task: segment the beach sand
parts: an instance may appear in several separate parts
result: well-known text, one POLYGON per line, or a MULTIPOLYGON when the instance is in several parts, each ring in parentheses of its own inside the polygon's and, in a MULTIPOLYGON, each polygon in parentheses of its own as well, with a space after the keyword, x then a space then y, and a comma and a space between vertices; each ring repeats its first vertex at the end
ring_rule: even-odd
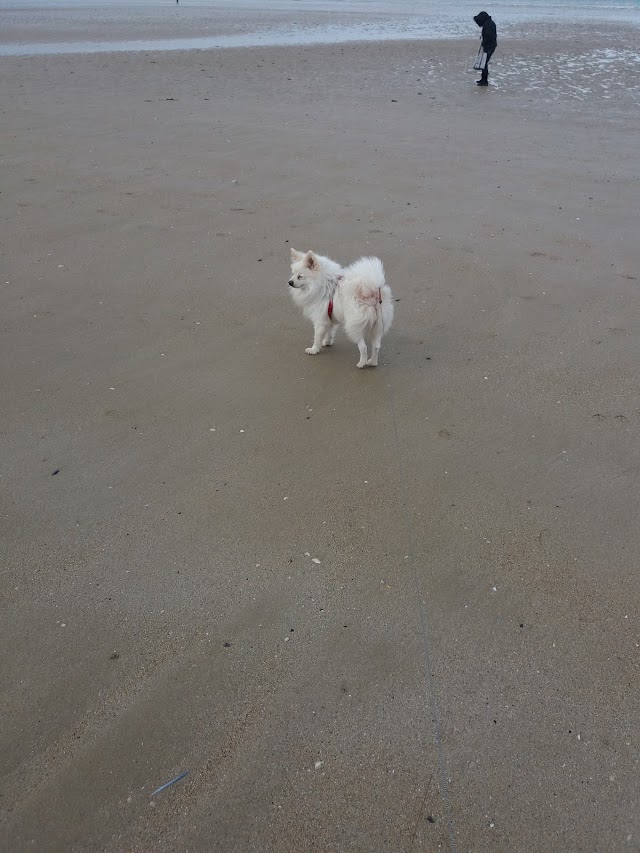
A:
POLYGON ((402 851, 616 851, 640 849, 638 718, 639 222, 637 74, 628 63, 634 35, 613 30, 596 45, 581 37, 500 45, 491 89, 477 90, 467 69, 476 43, 406 42, 243 50, 3 58, 2 463, 3 526, 2 685, 3 850, 402 851), (309 358, 310 328, 290 303, 287 285, 290 247, 315 249, 346 263, 367 252, 381 256, 398 304, 379 370, 358 371, 354 347, 341 338, 332 352, 309 358), (190 775, 154 798, 149 793, 186 769, 190 775))

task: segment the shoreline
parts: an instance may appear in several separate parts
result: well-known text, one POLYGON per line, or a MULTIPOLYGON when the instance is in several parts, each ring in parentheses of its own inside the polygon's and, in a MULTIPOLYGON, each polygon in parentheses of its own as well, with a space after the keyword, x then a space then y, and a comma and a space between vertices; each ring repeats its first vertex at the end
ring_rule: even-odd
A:
MULTIPOLYGON (((299 32, 273 31, 266 35, 260 32, 211 36, 189 36, 182 38, 169 38, 94 40, 81 39, 70 41, 63 40, 52 42, 37 41, 25 42, 20 40, 0 42, 0 58, 66 55, 86 55, 108 53, 135 53, 269 49, 279 47, 291 48, 345 46, 355 46, 363 44, 421 43, 427 46, 440 43, 459 43, 477 44, 477 40, 463 34, 427 36, 401 32, 365 32, 360 28, 337 26, 333 29, 323 28, 299 32)), ((635 44, 638 27, 611 24, 598 30, 589 27, 586 33, 570 25, 555 28, 552 35, 546 34, 544 25, 532 25, 527 37, 505 33, 501 38, 499 48, 514 46, 527 50, 527 43, 537 50, 536 39, 541 38, 558 46, 565 42, 575 45, 592 40, 597 34, 598 48, 604 40, 611 50, 621 46, 616 40, 627 39, 622 46, 628 53, 628 61, 640 71, 640 49, 635 44)))
MULTIPOLYGON (((77 8, 31 9, 9 9, 0 7, 0 56, 126 51, 249 48, 398 41, 477 41, 477 34, 471 22, 452 17, 442 20, 413 12, 392 14, 374 10, 369 13, 339 9, 333 13, 314 10, 266 10, 261 8, 231 9, 227 6, 210 8, 197 6, 112 8, 97 5, 77 8)), ((567 15, 555 19, 536 16, 499 22, 499 43, 526 40, 543 42, 549 39, 599 39, 603 34, 632 33, 636 38, 640 28, 640 16, 627 19, 571 17, 567 15)))

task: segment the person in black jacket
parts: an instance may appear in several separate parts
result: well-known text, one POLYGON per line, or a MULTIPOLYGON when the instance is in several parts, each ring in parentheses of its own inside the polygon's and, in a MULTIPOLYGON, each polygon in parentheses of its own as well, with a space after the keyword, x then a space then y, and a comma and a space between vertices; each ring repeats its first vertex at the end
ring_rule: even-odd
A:
POLYGON ((482 32, 481 36, 482 42, 482 48, 486 55, 486 62, 484 67, 481 72, 481 79, 476 82, 478 86, 488 86, 488 67, 490 59, 497 46, 497 32, 495 23, 487 12, 482 11, 473 18, 477 25, 482 28, 482 32))

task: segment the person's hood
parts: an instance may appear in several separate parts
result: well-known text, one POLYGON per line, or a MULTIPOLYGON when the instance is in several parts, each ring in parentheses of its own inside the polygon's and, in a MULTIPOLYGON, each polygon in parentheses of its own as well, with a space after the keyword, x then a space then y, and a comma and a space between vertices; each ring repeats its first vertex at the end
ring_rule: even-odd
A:
POLYGON ((478 15, 474 16, 474 20, 478 26, 482 27, 487 21, 491 19, 489 15, 486 11, 481 11, 478 15))

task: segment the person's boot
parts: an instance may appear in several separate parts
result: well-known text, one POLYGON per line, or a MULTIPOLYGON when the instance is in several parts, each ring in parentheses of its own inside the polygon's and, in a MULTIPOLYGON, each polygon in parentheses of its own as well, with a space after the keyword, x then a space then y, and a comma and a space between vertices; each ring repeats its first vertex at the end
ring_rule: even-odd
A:
POLYGON ((488 86, 488 74, 483 73, 480 80, 476 81, 476 85, 481 86, 488 86))

